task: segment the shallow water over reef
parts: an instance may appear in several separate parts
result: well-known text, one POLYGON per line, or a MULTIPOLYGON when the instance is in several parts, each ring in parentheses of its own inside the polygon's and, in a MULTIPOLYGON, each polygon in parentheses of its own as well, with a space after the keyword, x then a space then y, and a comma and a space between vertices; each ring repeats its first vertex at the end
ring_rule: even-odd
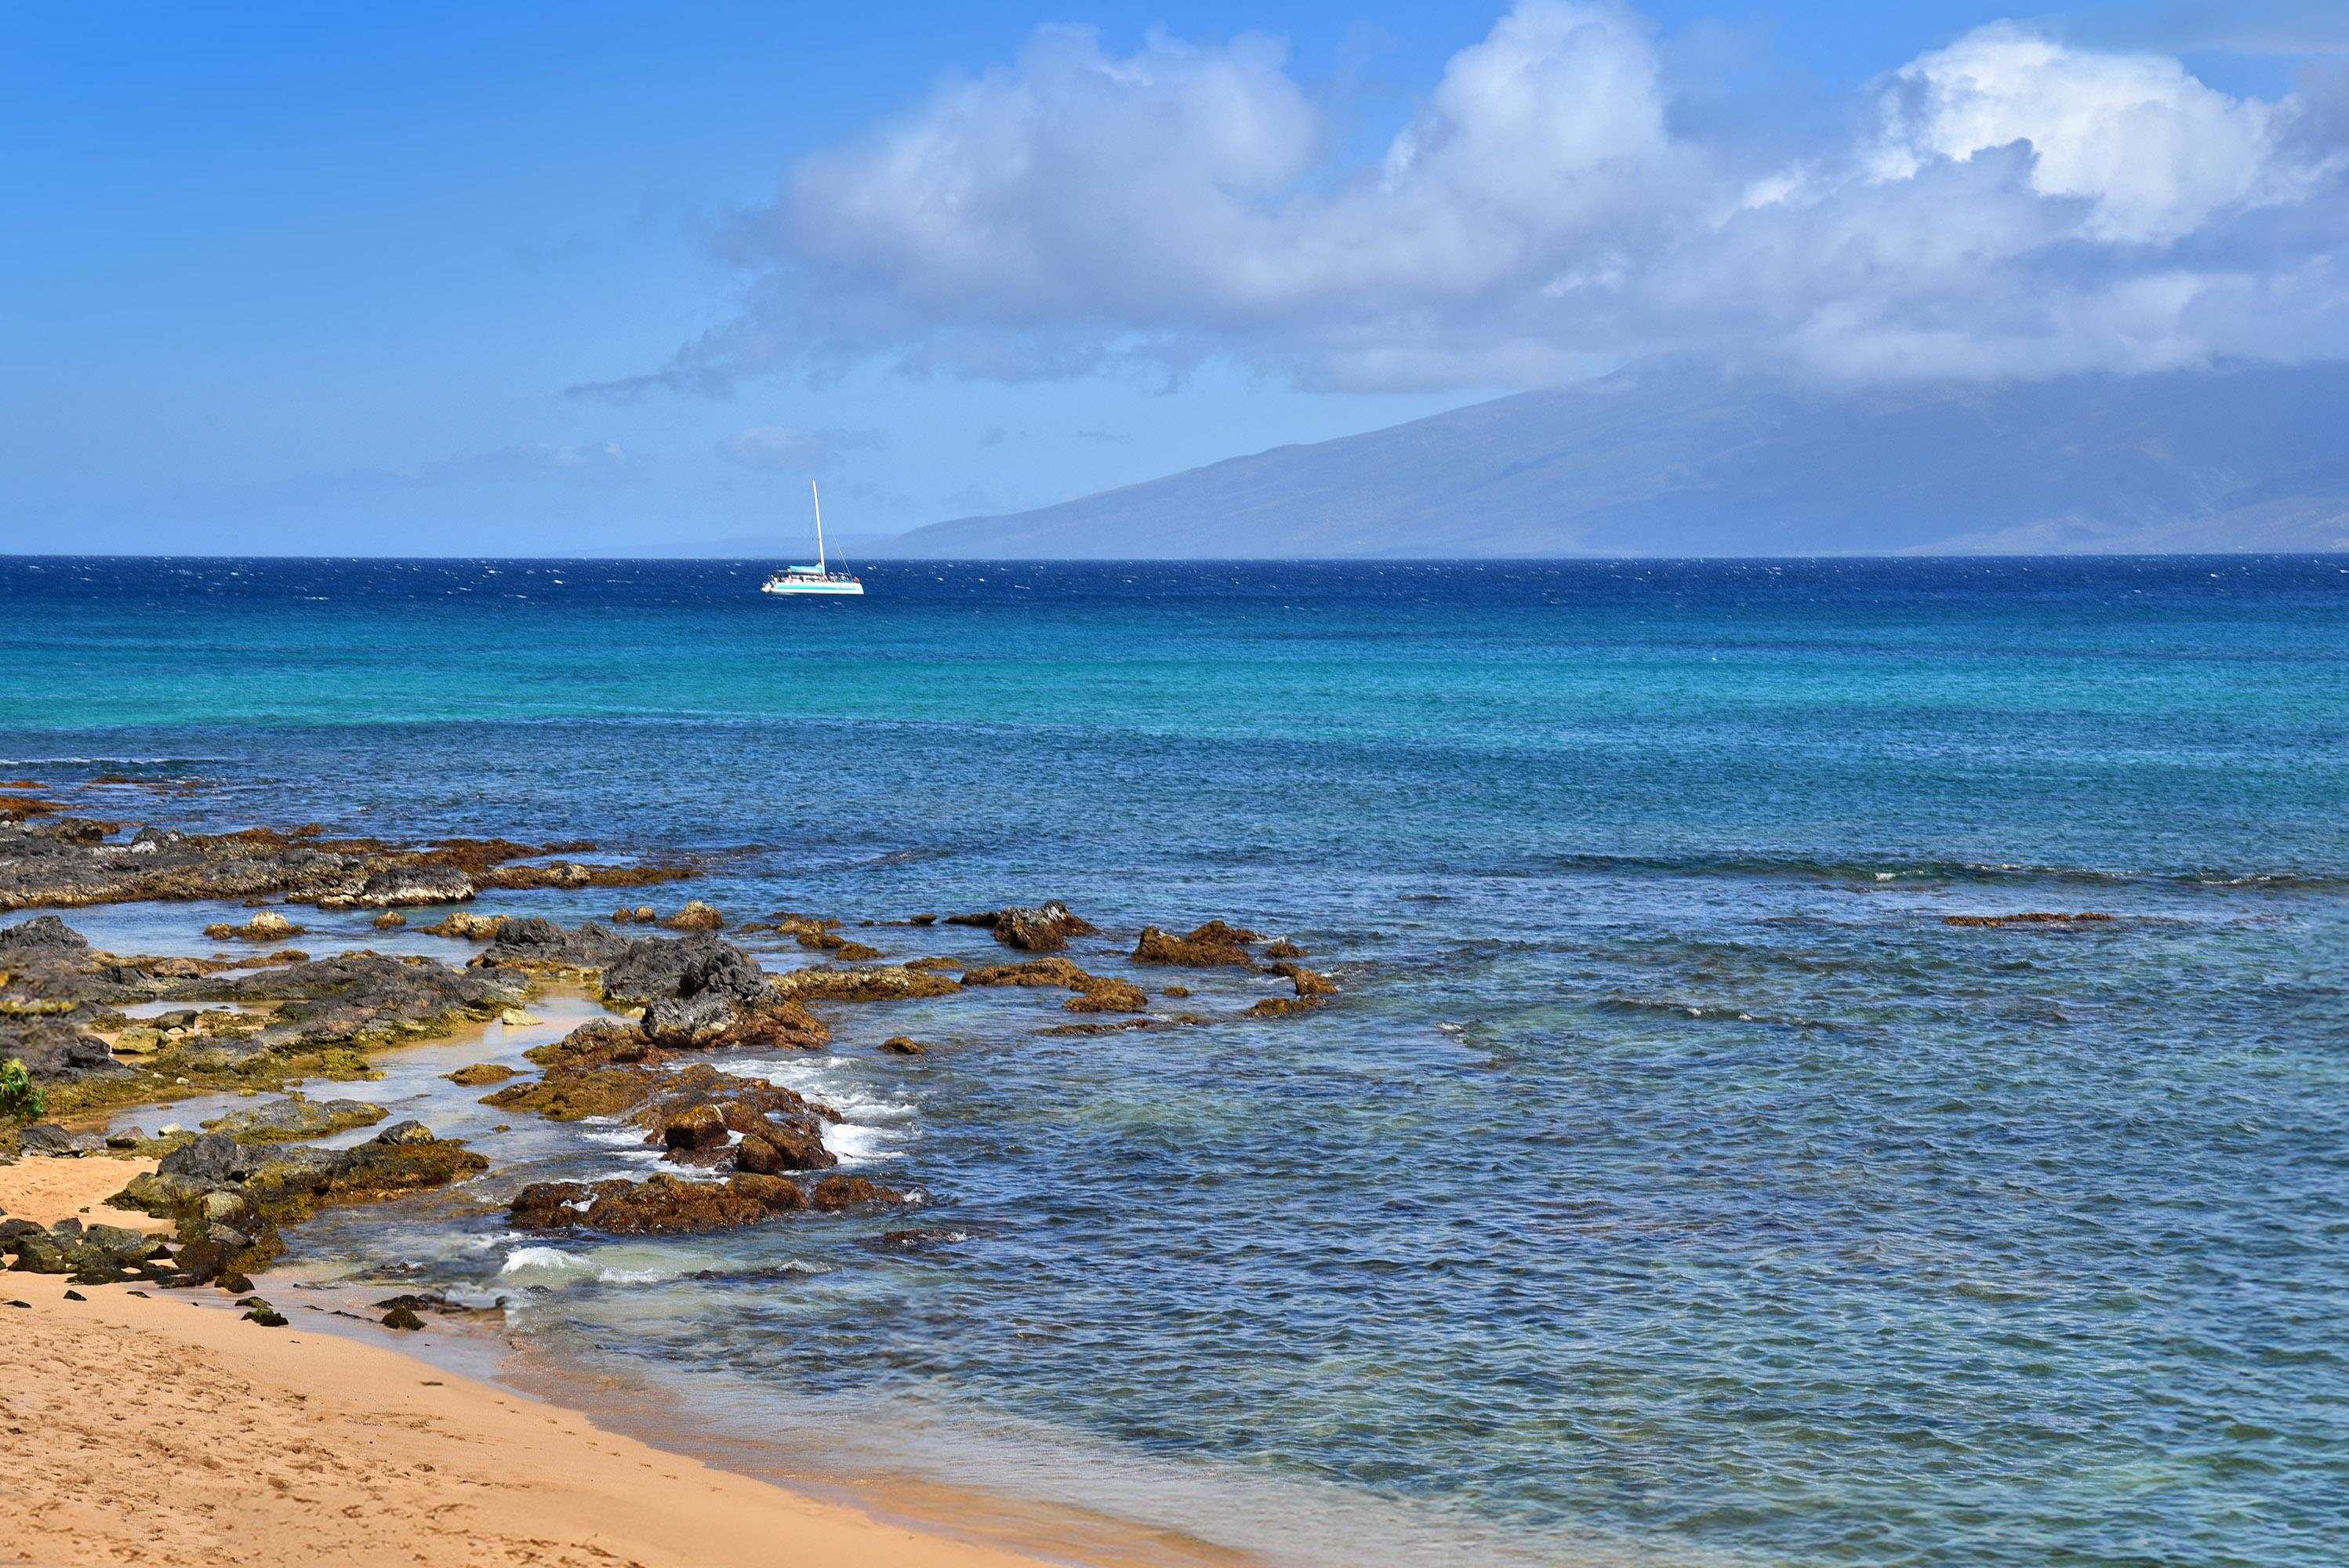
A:
MULTIPOLYGON (((735 1062, 835 1104, 849 1167, 926 1194, 917 1211, 667 1243, 516 1236, 461 1197, 329 1218, 300 1234, 310 1264, 357 1257, 511 1304, 531 1342, 656 1383, 807 1467, 905 1470, 1098 1502, 1304 1563, 1639 1560, 1758 1564, 2331 1563, 2348 1556, 2349 1006, 2349 562, 2321 560, 1273 566, 874 565, 863 601, 784 604, 755 594, 764 563, 0 562, 0 772, 50 780, 202 778, 195 793, 90 788, 109 813, 207 824, 316 820, 358 831, 595 838, 626 852, 714 854, 693 892, 740 916, 792 908, 857 920, 1061 897, 1112 933, 1223 916, 1296 939, 1346 990, 1318 1015, 1095 1038, 1055 1037, 1056 993, 832 1008, 833 1053, 735 1062), (1947 914, 2108 912, 2079 927, 1952 927, 1947 914), (933 1046, 912 1060, 877 1051, 895 1033, 933 1046)), ((414 1103, 498 1159, 488 1195, 546 1176, 648 1168, 633 1133, 490 1117, 431 1073, 414 1103)), ((212 907, 77 913, 109 945, 200 951, 212 907)), ((903 956, 1001 951, 968 929, 854 931, 903 956)), ((1190 1009, 1226 1017, 1275 983, 1185 973, 1190 1009)), ((302 944, 465 948, 323 917, 302 944)), ((533 892, 483 905, 580 919, 613 897, 533 892)))

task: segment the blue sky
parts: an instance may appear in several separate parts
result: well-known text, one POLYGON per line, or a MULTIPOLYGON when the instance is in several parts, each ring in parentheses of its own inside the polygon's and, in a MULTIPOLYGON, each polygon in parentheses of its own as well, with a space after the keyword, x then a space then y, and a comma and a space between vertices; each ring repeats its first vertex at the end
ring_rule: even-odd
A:
POLYGON ((1814 374, 2042 375, 2237 356, 2338 351, 2342 21, 2326 7, 2110 7, 2048 15, 1973 5, 1579 7, 1089 4, 1081 5, 18 6, 0 34, 0 550, 509 553, 670 548, 797 530, 806 477, 824 479, 833 526, 851 534, 1037 504, 1268 446, 1357 431, 1669 349, 1797 363, 1814 374), (1822 276, 1819 217, 1887 234, 1904 220, 1883 201, 1909 191, 1960 231, 1992 235, 1996 296, 1918 274, 1892 298, 1822 276), (2109 131, 2077 118, 2116 79, 2146 84, 2189 167, 2114 166, 2109 131), (1754 294, 1750 281, 1795 253, 1779 237, 1729 254, 1706 239, 1733 190, 1806 214, 1800 276, 1754 294), (2027 73, 1980 133, 1946 99, 1982 61, 2027 73), (1539 126, 1475 93, 1497 61, 1531 84, 1539 126), (932 223, 938 195, 977 183, 986 222, 932 223), (2037 141, 2011 157, 1982 139, 2021 127, 2037 141), (2013 320, 2054 290, 2062 319, 2013 320), (2210 280, 2259 290, 2257 312, 2210 280))

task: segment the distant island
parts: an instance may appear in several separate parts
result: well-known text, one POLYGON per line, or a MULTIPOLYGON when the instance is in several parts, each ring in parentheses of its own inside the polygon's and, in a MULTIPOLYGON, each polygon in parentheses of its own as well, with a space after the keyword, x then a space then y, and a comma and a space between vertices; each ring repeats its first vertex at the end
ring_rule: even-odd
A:
POLYGON ((892 538, 858 541, 864 557, 1132 559, 2282 552, 2349 551, 2349 465, 2338 411, 2349 403, 2349 367, 2333 365, 2071 377, 2049 381, 1826 387, 1732 375, 1685 362, 1651 362, 1571 387, 1519 394, 1354 437, 1266 451, 1024 512, 946 521, 892 538))

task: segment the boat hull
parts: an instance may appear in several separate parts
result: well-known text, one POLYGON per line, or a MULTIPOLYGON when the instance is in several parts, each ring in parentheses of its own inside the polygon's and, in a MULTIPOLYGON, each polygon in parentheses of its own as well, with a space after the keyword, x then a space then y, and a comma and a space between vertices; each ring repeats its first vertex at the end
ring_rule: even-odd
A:
POLYGON ((764 593, 790 596, 862 596, 864 592, 861 583, 854 580, 843 582, 823 580, 771 580, 761 586, 764 593))

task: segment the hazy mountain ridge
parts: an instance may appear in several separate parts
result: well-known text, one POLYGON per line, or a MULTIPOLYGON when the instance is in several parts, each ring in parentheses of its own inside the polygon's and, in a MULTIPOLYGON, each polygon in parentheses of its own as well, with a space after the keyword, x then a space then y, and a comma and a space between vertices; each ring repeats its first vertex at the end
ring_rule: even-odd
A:
POLYGON ((1687 366, 1644 366, 1575 387, 1521 394, 1355 437, 1274 449, 1019 514, 957 520, 914 531, 873 552, 913 557, 1170 558, 2231 552, 2349 550, 2349 461, 2342 439, 2349 365, 2069 377, 2047 382, 1829 388, 1730 377, 1687 366))

